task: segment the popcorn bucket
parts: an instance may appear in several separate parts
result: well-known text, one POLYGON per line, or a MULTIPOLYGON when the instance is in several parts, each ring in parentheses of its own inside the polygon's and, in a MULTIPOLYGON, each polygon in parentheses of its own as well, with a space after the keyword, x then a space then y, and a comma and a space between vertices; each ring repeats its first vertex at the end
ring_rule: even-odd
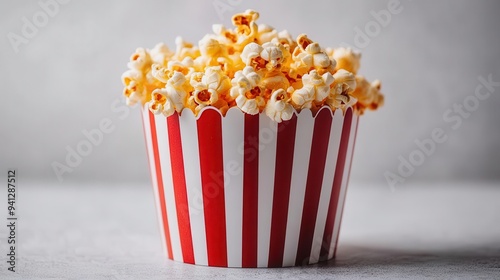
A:
POLYGON ((249 115, 236 108, 231 108, 224 117, 214 107, 205 107, 196 118, 190 109, 169 117, 155 116, 144 105, 142 112, 146 141, 162 239, 168 259, 193 264, 223 267, 280 267, 310 264, 333 258, 335 254, 359 117, 350 107, 345 113, 341 110, 332 111, 329 107, 322 107, 315 116, 307 109, 293 116, 290 120, 278 123, 263 114, 249 115))

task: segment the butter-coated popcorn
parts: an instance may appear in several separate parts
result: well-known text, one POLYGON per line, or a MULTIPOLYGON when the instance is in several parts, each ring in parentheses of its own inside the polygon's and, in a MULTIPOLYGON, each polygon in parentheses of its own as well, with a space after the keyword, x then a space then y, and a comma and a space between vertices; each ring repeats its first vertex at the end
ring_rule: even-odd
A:
POLYGON ((237 14, 232 17, 232 22, 235 27, 235 33, 237 37, 236 44, 236 49, 239 50, 243 49, 245 45, 255 40, 258 33, 258 26, 255 21, 259 18, 259 13, 253 10, 247 10, 243 13, 237 14))
POLYGON ((176 46, 175 59, 180 61, 188 57, 192 58, 193 59, 199 56, 200 56, 200 52, 199 48, 191 43, 185 41, 182 37, 178 36, 177 38, 176 36, 175 42, 176 46))
POLYGON ((141 72, 147 71, 147 69, 151 66, 152 62, 151 57, 148 51, 143 48, 137 48, 137 50, 131 55, 130 60, 128 64, 129 69, 133 69, 138 71, 141 72))
POLYGON ((277 69, 281 69, 282 63, 284 58, 283 51, 282 51, 284 48, 281 44, 272 42, 268 42, 262 45, 263 49, 261 53, 261 57, 267 62, 266 65, 266 69, 271 72, 277 69))
POLYGON ((330 59, 330 58, 326 52, 322 50, 318 43, 314 42, 308 38, 306 34, 300 34, 297 39, 297 46, 292 54, 292 57, 294 61, 293 67, 295 71, 296 75, 303 75, 313 69, 317 70, 319 74, 323 74, 327 72, 333 73, 335 69, 336 64, 335 60, 330 59))
POLYGON ((244 112, 253 115, 258 114, 263 109, 265 105, 265 101, 264 94, 265 88, 260 85, 261 79, 260 75, 250 66, 247 66, 241 71, 236 72, 235 76, 232 80, 232 87, 230 91, 230 95, 235 101, 237 106, 244 112))
POLYGON ((266 65, 266 61, 261 57, 261 53, 264 49, 262 46, 256 43, 251 43, 247 45, 246 45, 242 52, 240 56, 243 62, 246 66, 250 66, 257 70, 257 71, 263 69, 266 65))
POLYGON ((266 24, 259 24, 258 26, 258 30, 256 38, 257 42, 257 43, 261 44, 261 45, 274 39, 278 39, 278 31, 272 27, 266 24))
POLYGON ((327 102, 328 105, 333 108, 345 108, 351 106, 356 102, 356 98, 354 98, 351 94, 356 88, 356 80, 355 76, 351 73, 343 69, 342 69, 333 74, 334 81, 327 102))
POLYGON ((292 102, 295 107, 300 109, 307 108, 312 108, 313 102, 318 103, 323 103, 330 93, 331 86, 334 81, 334 77, 328 72, 320 76, 316 70, 313 70, 309 73, 304 75, 302 78, 303 87, 294 91, 291 96, 292 102))
POLYGON ((378 108, 379 106, 383 105, 384 99, 383 95, 380 93, 381 85, 380 81, 376 80, 371 83, 366 80, 363 76, 356 76, 357 86, 356 90, 351 93, 359 101, 355 105, 356 109, 357 109, 362 113, 367 109, 374 110, 378 108))
POLYGON ((344 48, 342 47, 340 48, 333 49, 333 53, 332 58, 337 62, 336 69, 337 70, 343 69, 356 75, 360 65, 361 53, 355 51, 350 48, 344 48))
POLYGON ((167 96, 167 94, 166 89, 162 88, 164 89, 158 89, 154 90, 152 94, 152 98, 147 104, 149 109, 154 115, 163 114, 166 116, 171 116, 175 111, 175 107, 174 109, 173 103, 167 96))
POLYGON ((225 46, 209 36, 206 36, 199 42, 200 56, 194 59, 194 64, 197 71, 203 71, 204 68, 207 67, 220 65, 220 58, 228 58, 227 48, 225 46))
POLYGON ((251 9, 233 16, 231 29, 219 24, 212 25, 212 33, 205 36, 195 45, 177 36, 175 42, 175 51, 170 50, 165 44, 159 43, 151 49, 139 48, 133 53, 127 65, 129 69, 122 76, 126 101, 130 105, 137 103, 146 104, 153 113, 169 116, 184 109, 192 110, 196 115, 205 107, 210 106, 218 108, 223 116, 230 107, 236 106, 248 114, 264 113, 277 122, 289 120, 295 112, 308 107, 315 114, 322 106, 329 106, 333 109, 351 107, 360 115, 367 109, 376 109, 383 104, 384 98, 380 91, 380 81, 371 83, 361 76, 356 76, 360 66, 361 54, 349 48, 330 48, 322 49, 318 43, 308 38, 304 33, 295 38, 286 30, 279 31, 267 24, 257 24, 259 13, 251 9))
POLYGON ((123 93, 126 99, 126 103, 129 105, 133 105, 138 102, 142 102, 145 98, 145 90, 143 84, 143 74, 135 69, 131 69, 122 74, 122 82, 125 87, 123 93))
POLYGON ((228 77, 222 72, 221 68, 216 66, 217 67, 210 67, 206 68, 205 73, 193 73, 190 83, 194 90, 188 100, 188 105, 196 114, 206 106, 213 106, 220 109, 224 114, 228 107, 227 101, 224 98, 228 96, 229 89, 231 88, 231 83, 228 77))
POLYGON ((180 113, 183 109, 184 105, 187 101, 188 93, 186 90, 186 84, 187 80, 183 73, 175 71, 169 79, 167 80, 165 88, 155 89, 152 93, 152 99, 149 103, 149 107, 151 111, 155 114, 159 114, 161 113, 167 117, 171 115, 176 111, 180 113))
POLYGON ((297 45, 293 37, 287 30, 284 30, 279 32, 277 37, 277 41, 283 45, 288 45, 290 51, 294 50, 297 45))
POLYGON ((150 56, 153 64, 154 63, 159 64, 165 66, 167 65, 168 61, 170 61, 174 55, 174 53, 163 43, 158 43, 150 52, 150 56))
POLYGON ((295 111, 293 107, 290 103, 290 100, 288 92, 282 89, 279 89, 272 92, 271 96, 266 105, 265 110, 266 115, 272 119, 279 123, 283 121, 286 121, 291 119, 295 111))

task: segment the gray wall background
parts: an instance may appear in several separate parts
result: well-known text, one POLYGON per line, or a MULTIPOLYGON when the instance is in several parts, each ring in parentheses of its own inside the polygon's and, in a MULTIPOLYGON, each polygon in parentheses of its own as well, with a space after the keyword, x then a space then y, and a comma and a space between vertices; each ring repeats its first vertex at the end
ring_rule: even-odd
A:
MULTIPOLYGON (((304 32, 324 46, 339 46, 342 42, 355 45, 356 27, 363 29, 374 20, 372 13, 387 9, 388 0, 366 1, 202 1, 72 1, 60 6, 60 10, 24 44, 15 52, 6 35, 12 32, 21 35, 24 16, 32 22, 32 17, 42 10, 37 1, 0 1, 0 66, 1 88, 0 117, 0 173, 11 167, 17 167, 20 179, 47 180, 60 185, 50 164, 55 161, 65 163, 66 146, 74 147, 85 138, 81 130, 97 128, 102 119, 109 118, 115 128, 72 172, 64 175, 64 183, 75 181, 105 181, 114 183, 149 180, 139 109, 134 107, 125 117, 125 112, 113 112, 112 103, 122 101, 120 77, 132 52, 139 46, 150 47, 162 41, 174 48, 174 38, 179 34, 189 41, 196 42, 211 29, 212 23, 222 23, 229 27, 232 14, 252 7, 261 13, 259 22, 270 24, 279 30, 287 29, 295 36, 304 32), (228 10, 218 14, 215 5, 224 5, 228 10)), ((442 128, 448 136, 447 142, 439 145, 407 181, 449 181, 500 180, 500 86, 486 101, 480 101, 478 108, 455 130, 442 118, 444 112, 474 93, 479 77, 491 75, 494 81, 500 81, 500 1, 417 1, 401 0, 402 13, 393 15, 389 24, 372 37, 366 47, 361 48, 363 55, 361 73, 371 80, 380 79, 386 96, 386 105, 377 112, 369 112, 361 119, 351 180, 385 184, 384 171, 397 173, 398 155, 406 157, 416 148, 415 139, 429 138, 434 128, 442 128)))

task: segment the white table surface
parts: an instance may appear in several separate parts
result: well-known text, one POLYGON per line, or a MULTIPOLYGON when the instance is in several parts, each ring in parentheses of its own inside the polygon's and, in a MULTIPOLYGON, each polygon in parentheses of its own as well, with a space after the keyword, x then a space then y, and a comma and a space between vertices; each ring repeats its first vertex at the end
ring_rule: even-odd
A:
MULTIPOLYGON (((407 184, 392 192, 388 187, 352 184, 348 192, 338 250, 337 259, 322 264, 293 268, 265 269, 239 269, 213 268, 183 264, 166 260, 161 247, 152 190, 147 183, 124 185, 90 184, 68 184, 54 185, 31 182, 20 182, 18 192, 18 260, 16 273, 9 272, 5 262, 7 230, 5 226, 0 226, 1 242, 1 252, 0 279, 314 279, 403 278, 412 279, 429 278, 452 279, 500 279, 500 183, 424 184, 407 184)), ((0 212, 6 213, 6 192, 1 190, 0 212)), ((1 219, 7 221, 5 213, 1 219)))

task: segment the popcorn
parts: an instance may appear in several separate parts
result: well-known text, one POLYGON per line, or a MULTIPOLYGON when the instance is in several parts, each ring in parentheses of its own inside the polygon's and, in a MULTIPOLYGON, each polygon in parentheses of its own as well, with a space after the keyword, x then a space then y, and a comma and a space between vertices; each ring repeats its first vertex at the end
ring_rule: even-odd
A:
POLYGON ((330 86, 334 81, 334 77, 328 72, 320 76, 316 70, 312 70, 309 74, 306 74, 302 77, 303 87, 293 92, 291 97, 292 103, 295 107, 300 109, 307 108, 312 108, 313 102, 318 103, 322 103, 329 96, 330 90, 330 86))
POLYGON ((152 76, 163 83, 167 83, 168 79, 170 79, 175 72, 180 72, 185 75, 188 80, 194 71, 193 64, 194 64, 193 60, 189 57, 185 57, 182 62, 176 61, 170 61, 167 63, 167 67, 163 67, 159 64, 154 63, 151 67, 151 72, 152 76))
POLYGON ((247 10, 243 13, 237 14, 232 17, 232 24, 236 27, 235 32, 237 36, 236 47, 237 50, 241 50, 249 43, 255 40, 258 33, 258 27, 255 22, 259 17, 259 13, 253 10, 247 10))
POLYGON ((168 116, 172 115, 175 110, 173 104, 170 99, 167 98, 167 94, 165 90, 166 89, 156 89, 152 94, 152 100, 147 103, 149 109, 152 113, 156 115, 162 113, 166 116, 168 116))
POLYGON ((177 38, 176 36, 175 42, 176 46, 175 59, 180 61, 188 57, 195 58, 199 56, 200 54, 200 50, 195 46, 191 43, 184 41, 182 37, 178 36, 177 38))
POLYGON ((384 103, 384 98, 380 91, 381 85, 380 81, 377 80, 371 83, 370 83, 362 76, 356 76, 356 81, 358 85, 355 91, 352 92, 352 95, 359 101, 355 105, 355 107, 361 114, 364 113, 364 110, 367 109, 375 110, 384 103))
POLYGON ((150 55, 152 62, 165 66, 167 65, 168 61, 170 61, 174 55, 174 53, 163 43, 159 43, 150 51, 150 55))
POLYGON ((261 78, 255 71, 251 66, 247 66, 241 71, 236 72, 235 76, 231 81, 233 86, 230 91, 231 97, 235 99, 236 105, 244 112, 253 115, 257 114, 265 107, 265 103, 264 94, 265 88, 259 85, 261 78))
POLYGON ((258 43, 261 44, 265 43, 278 38, 278 31, 272 27, 266 24, 260 24, 258 26, 256 38, 258 43))
POLYGON ((290 100, 287 92, 283 89, 279 89, 272 92, 271 96, 265 108, 265 112, 267 116, 279 123, 283 121, 289 120, 292 118, 294 111, 295 111, 293 107, 289 102, 290 100))
POLYGON ((291 67, 294 68, 294 74, 302 76, 307 73, 312 69, 316 69, 321 75, 327 72, 334 73, 334 71, 336 64, 335 60, 331 60, 327 54, 322 50, 318 43, 316 43, 309 39, 306 34, 302 34, 297 37, 297 46, 292 54, 292 58, 294 62, 291 67))
POLYGON ((165 44, 160 43, 151 49, 138 48, 132 55, 127 65, 129 69, 122 75, 123 91, 127 104, 131 105, 137 103, 146 104, 153 113, 168 116, 187 108, 197 114, 205 107, 210 106, 218 108, 223 115, 231 107, 236 106, 248 114, 266 113, 270 118, 279 122, 290 119, 294 111, 309 108, 314 114, 323 106, 329 106, 333 109, 353 107, 360 115, 367 109, 375 109, 382 105, 384 100, 380 90, 380 82, 369 83, 363 76, 356 76, 359 69, 361 54, 349 48, 328 48, 323 50, 318 43, 301 34, 295 40, 287 30, 279 31, 267 24, 256 24, 260 14, 253 10, 247 10, 232 17, 233 28, 227 28, 219 24, 212 25, 212 33, 205 36, 195 45, 177 36, 175 42, 175 51, 171 51, 165 44))
POLYGON ((260 70, 266 67, 266 62, 261 56, 261 52, 263 51, 263 47, 256 43, 251 43, 247 45, 246 45, 242 52, 240 56, 245 65, 253 67, 256 70, 260 70))
POLYGON ((261 46, 255 43, 248 44, 244 49, 241 55, 242 60, 246 65, 254 68, 258 73, 264 77, 262 82, 264 87, 271 90, 282 89, 287 89, 290 84, 286 76, 281 71, 283 60, 284 62, 283 52, 286 51, 285 47, 277 42, 268 42, 261 46))
POLYGON ((338 70, 343 69, 354 74, 356 74, 360 66, 361 53, 353 51, 351 48, 337 48, 333 50, 332 60, 333 58, 337 63, 336 68, 334 69, 338 70))
POLYGON ((122 81, 125 86, 123 93, 126 98, 126 104, 132 106, 138 102, 142 102, 145 98, 145 90, 143 86, 143 74, 136 70, 127 70, 122 76, 122 81))
POLYGON ((327 103, 332 109, 339 108, 343 109, 353 105, 356 101, 356 99, 350 95, 354 91, 356 87, 356 80, 355 76, 351 73, 343 69, 342 69, 333 74, 334 82, 329 96, 327 99, 327 103))
POLYGON ((221 58, 227 58, 228 55, 226 47, 222 44, 221 44, 216 40, 207 36, 199 41, 200 56, 195 59, 194 63, 198 71, 202 71, 204 67, 220 65, 218 59, 221 58))
POLYGON ((143 48, 137 48, 136 52, 131 55, 130 60, 128 64, 129 69, 133 69, 142 72, 146 71, 151 65, 152 62, 150 54, 143 48))
POLYGON ((291 34, 286 30, 284 30, 278 33, 277 41, 281 44, 289 47, 289 50, 293 50, 295 49, 297 45, 291 34))
POLYGON ((188 106, 197 114, 202 109, 207 106, 213 106, 221 110, 223 114, 229 109, 227 102, 224 98, 226 97, 231 85, 229 78, 225 76, 220 67, 208 67, 205 71, 205 73, 194 73, 190 82, 194 90, 188 100, 188 106))

